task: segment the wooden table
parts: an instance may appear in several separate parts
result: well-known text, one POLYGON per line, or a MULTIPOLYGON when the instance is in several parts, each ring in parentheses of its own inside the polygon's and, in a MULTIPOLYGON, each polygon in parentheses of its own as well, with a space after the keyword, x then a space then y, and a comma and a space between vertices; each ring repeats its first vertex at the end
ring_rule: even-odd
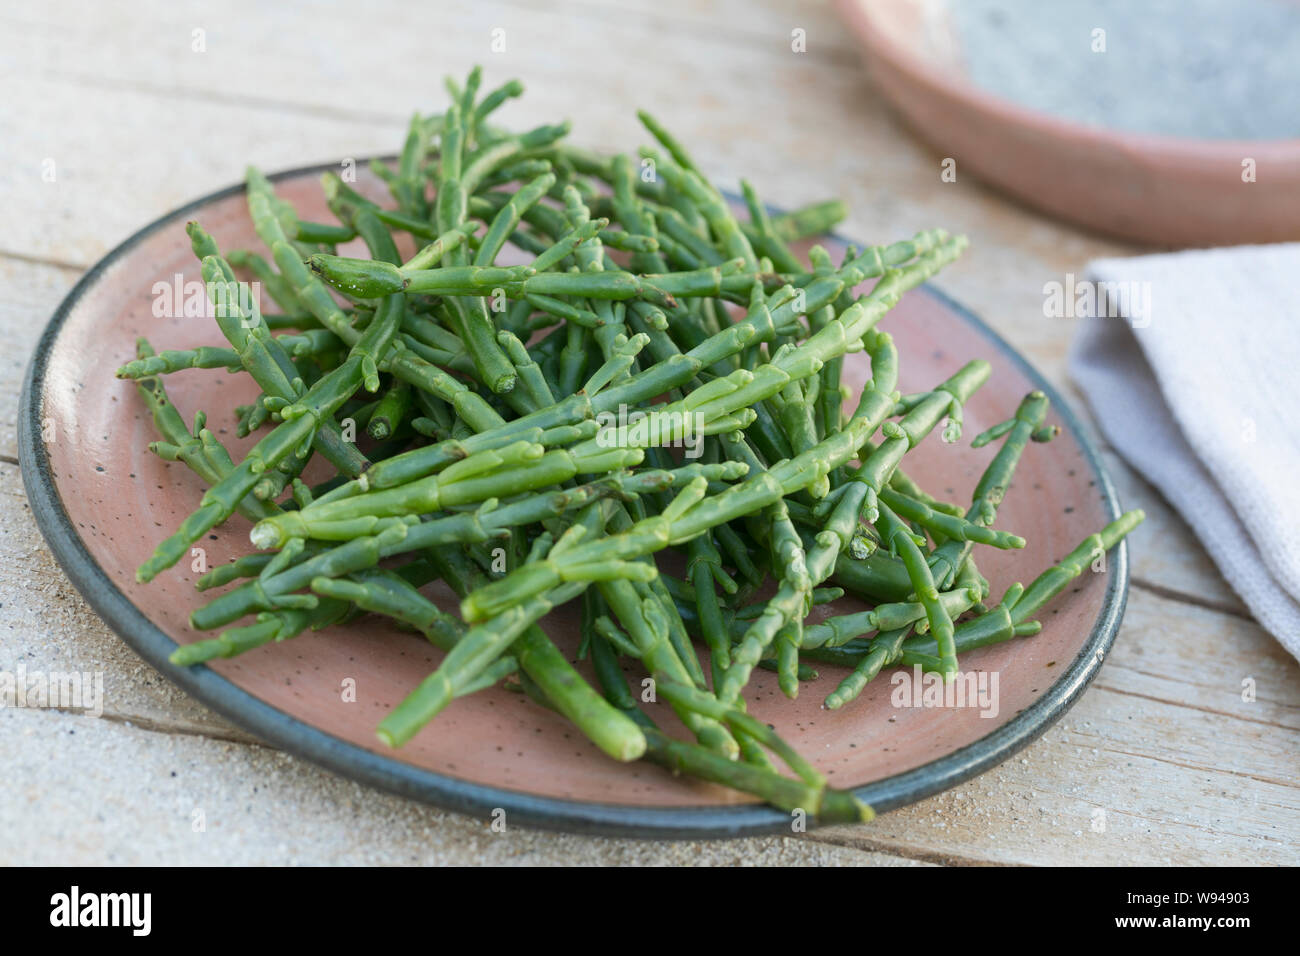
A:
MULTIPOLYGON (((631 149, 644 140, 632 109, 650 103, 724 185, 742 171, 773 204, 791 206, 838 193, 852 204, 846 234, 869 241, 901 237, 933 224, 970 234, 973 249, 937 282, 1009 338, 1069 395, 1064 359, 1075 321, 1043 318, 1042 283, 1080 270, 1090 258, 1133 250, 1039 217, 964 176, 942 183, 939 156, 918 144, 878 102, 845 30, 825 4, 798 7, 772 0, 558 2, 544 14, 526 2, 481 1, 460 9, 379 2, 284 10, 242 0, 209 10, 170 0, 148 0, 117 12, 110 3, 58 1, 13 8, 0 17, 0 56, 7 94, 0 103, 0 207, 5 213, 0 265, 0 669, 104 671, 106 704, 102 720, 45 710, 0 711, 0 753, 7 775, 0 797, 0 863, 378 862, 983 864, 1296 863, 1300 668, 1250 617, 1180 518, 1109 450, 1105 455, 1127 507, 1144 507, 1149 521, 1132 539, 1133 583, 1124 627, 1097 681, 1067 717, 1016 759, 960 787, 862 827, 825 829, 804 837, 686 845, 589 839, 515 830, 495 835, 485 825, 353 785, 262 745, 174 689, 107 630, 56 566, 30 518, 20 479, 14 431, 20 378, 45 320, 86 267, 139 226, 193 197, 238 180, 247 161, 269 170, 395 150, 410 111, 442 108, 441 78, 482 62, 490 84, 518 75, 530 92, 500 115, 511 126, 571 114, 576 142, 598 149, 631 149), (794 29, 806 30, 806 53, 791 51, 794 29), (1243 701, 1244 679, 1255 681, 1255 700, 1243 701)), ((103 355, 106 372, 122 357, 103 355)))

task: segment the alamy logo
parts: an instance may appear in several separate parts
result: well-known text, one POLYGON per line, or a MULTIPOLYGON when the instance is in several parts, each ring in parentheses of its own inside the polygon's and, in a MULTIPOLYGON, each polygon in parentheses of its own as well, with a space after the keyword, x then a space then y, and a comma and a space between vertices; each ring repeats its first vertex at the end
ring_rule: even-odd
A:
POLYGON ((39 708, 78 711, 92 717, 100 717, 103 711, 103 672, 28 672, 25 665, 20 663, 13 672, 0 670, 0 707, 39 708))
POLYGON ((999 712, 999 671, 966 671, 957 674, 953 681, 945 684, 941 675, 933 672, 924 672, 920 665, 914 665, 913 671, 900 670, 891 677, 891 704, 898 708, 979 708, 981 718, 995 718, 999 712))
POLYGON ((683 447, 686 459, 698 458, 702 453, 705 431, 703 421, 693 412, 679 410, 647 412, 620 405, 616 411, 603 411, 597 414, 596 419, 599 429, 595 437, 597 444, 602 448, 647 447, 683 447))
POLYGON ((1045 283, 1042 290, 1044 296, 1043 315, 1049 318, 1066 318, 1123 317, 1135 329, 1147 328, 1152 322, 1152 290, 1150 282, 1133 280, 1129 281, 1076 279, 1074 273, 1066 273, 1064 282, 1053 280, 1045 283))
POLYGON ((260 311, 261 287, 259 282, 246 283, 237 281, 206 282, 198 280, 186 280, 183 274, 175 273, 170 282, 159 280, 151 287, 153 315, 158 318, 236 318, 246 327, 251 327, 259 321, 260 311))
POLYGON ((51 896, 50 924, 55 927, 130 927, 134 936, 149 936, 151 929, 151 893, 81 893, 78 886, 73 885, 68 893, 59 893, 51 896))

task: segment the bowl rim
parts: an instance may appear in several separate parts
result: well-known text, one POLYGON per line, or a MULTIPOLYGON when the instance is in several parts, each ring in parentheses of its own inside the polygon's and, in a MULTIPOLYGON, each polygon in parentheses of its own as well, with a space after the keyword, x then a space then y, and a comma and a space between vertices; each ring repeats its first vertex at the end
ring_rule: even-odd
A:
MULTIPOLYGON (((1096 126, 1025 106, 970 83, 960 83, 952 74, 932 66, 905 43, 899 43, 888 28, 881 28, 881 14, 870 0, 836 0, 836 5, 853 32, 872 55, 887 61, 893 70, 925 85, 931 93, 959 102, 975 116, 990 115, 1007 124, 1048 134, 1052 138, 1086 144, 1127 155, 1144 155, 1159 159, 1170 159, 1191 167, 1219 168, 1224 162, 1237 163, 1244 156, 1262 157, 1272 163, 1294 160, 1300 152, 1300 137, 1265 139, 1222 139, 1141 132, 1096 126)), ((868 62, 868 69, 874 74, 876 66, 868 62)))
MULTIPOLYGON (((469 781, 409 764, 346 742, 280 710, 203 665, 181 669, 167 659, 178 645, 113 583, 85 545, 64 508, 41 435, 43 400, 48 362, 68 316, 113 265, 151 235, 185 221, 208 204, 244 193, 243 183, 215 190, 160 216, 119 243, 81 277, 53 313, 28 364, 19 405, 18 449, 24 486, 35 519, 58 562, 80 593, 120 638, 164 676, 209 707, 268 743, 348 778, 448 810, 484 818, 503 808, 509 820, 531 827, 597 836, 678 839, 736 838, 792 832, 789 814, 761 803, 714 806, 661 807, 597 803, 542 796, 469 781)), ((1122 541, 1110 560, 1103 606, 1079 653, 1035 702, 981 739, 918 767, 852 789, 879 813, 912 803, 956 785, 1001 763, 1039 737, 1072 706, 1096 675, 1116 636, 1126 606, 1129 574, 1127 544, 1122 541)), ((1050 398, 1054 409, 1083 451, 1111 521, 1120 515, 1117 493, 1095 446, 1066 400, 1021 354, 972 312, 928 283, 920 287, 970 324, 1050 398)), ((318 163, 269 175, 273 183, 335 169, 334 163, 318 163)), ((392 161, 391 153, 374 159, 392 161)))

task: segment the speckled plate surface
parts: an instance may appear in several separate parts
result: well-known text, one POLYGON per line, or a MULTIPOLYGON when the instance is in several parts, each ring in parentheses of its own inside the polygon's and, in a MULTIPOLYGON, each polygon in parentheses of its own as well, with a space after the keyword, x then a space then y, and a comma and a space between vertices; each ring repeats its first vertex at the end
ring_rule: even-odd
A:
MULTIPOLYGON (((209 319, 153 317, 154 284, 199 278, 182 226, 198 218, 224 248, 259 247, 245 210, 243 187, 232 187, 176 210, 128 239, 86 274, 52 317, 29 368, 20 415, 21 466, 34 515, 71 580, 121 637, 170 680, 268 742, 361 781, 458 811, 484 816, 501 807, 513 823, 600 834, 669 837, 729 837, 790 830, 790 816, 726 789, 675 777, 645 763, 621 765, 601 755, 558 716, 509 691, 493 690, 459 700, 401 751, 387 750, 373 735, 378 719, 436 665, 440 654, 418 639, 370 618, 202 667, 181 670, 166 660, 176 644, 197 640, 186 618, 204 599, 192 586, 199 574, 184 562, 146 586, 135 583, 133 570, 197 503, 204 487, 183 465, 161 461, 147 451, 153 427, 133 385, 112 376, 144 333, 158 349, 221 343, 209 319), (356 702, 343 700, 342 686, 355 680, 356 702)), ((990 768, 1038 736, 1072 704, 1099 668, 1122 618, 1128 581, 1124 545, 1111 554, 1107 573, 1086 573, 1044 613, 1043 633, 964 655, 962 667, 998 676, 998 709, 895 707, 888 678, 877 679, 855 703, 831 713, 820 704, 843 674, 830 666, 792 702, 779 695, 774 674, 759 670, 749 693, 753 714, 774 726, 842 788, 853 788, 880 812, 918 800, 990 768)), ((1051 395, 1059 439, 1027 450, 997 524, 1030 540, 1022 553, 982 549, 981 567, 998 595, 1012 580, 1027 580, 1120 512, 1112 486, 1071 411, 1040 375, 978 319, 929 286, 910 292, 882 324, 900 345, 904 392, 930 387, 976 355, 992 363, 992 379, 966 407, 968 437, 1011 415, 1023 394, 1038 387, 1051 395)), ((253 397, 245 378, 220 371, 189 371, 168 377, 169 393, 187 418, 201 408, 237 458, 252 444, 235 439, 231 408, 253 397)), ((935 493, 964 502, 995 449, 943 444, 934 435, 909 456, 910 468, 935 493)), ((280 192, 311 219, 328 220, 314 167, 275 176, 280 192)), ((208 568, 250 551, 248 523, 238 516, 200 541, 208 568)), ((576 649, 576 617, 561 610, 545 621, 547 630, 568 653, 576 649)), ((855 361, 846 366, 845 381, 859 387, 867 370, 855 361)))

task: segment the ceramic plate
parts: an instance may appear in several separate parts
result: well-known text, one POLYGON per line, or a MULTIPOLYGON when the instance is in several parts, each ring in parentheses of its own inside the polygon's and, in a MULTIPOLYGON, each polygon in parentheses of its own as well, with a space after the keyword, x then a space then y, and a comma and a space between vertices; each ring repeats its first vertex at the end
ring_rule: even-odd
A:
POLYGON ((1163 245, 1202 246, 1285 241, 1300 238, 1300 139, 1258 140, 1219 140, 1136 133, 1084 124, 1031 109, 979 88, 971 82, 947 22, 947 4, 913 0, 836 0, 839 10, 864 47, 868 69, 881 93, 937 152, 990 183, 1057 218, 1121 238, 1163 245), (1243 160, 1251 159, 1256 179, 1243 185, 1243 160))
MULTIPOLYGON (((161 461, 147 451, 153 425, 133 385, 112 376, 144 333, 158 349, 221 343, 210 319, 153 317, 154 284, 198 279, 183 223, 197 218, 225 249, 258 248, 240 187, 231 187, 180 208, 131 236, 86 274, 51 318, 28 371, 21 411, 21 467, 33 511, 58 560, 88 601, 128 643, 165 676, 223 715, 272 744, 363 782, 457 811, 484 816, 501 807, 513 823, 608 835, 704 838, 790 831, 790 816, 733 791, 672 776, 649 763, 621 765, 601 755, 559 717, 514 693, 499 689, 460 699, 402 750, 388 750, 374 737, 376 722, 436 665, 440 654, 419 639, 370 618, 198 668, 179 669, 166 660, 176 645, 198 640, 186 617, 204 598, 192 587, 197 574, 186 561, 146 586, 135 583, 133 570, 197 503, 204 487, 183 465, 161 461), (341 686, 355 680, 356 702, 343 702, 341 686)), ((1044 613, 1042 634, 973 652, 962 665, 998 677, 997 713, 975 708, 894 707, 888 675, 876 680, 856 702, 832 713, 820 705, 843 673, 827 666, 793 703, 779 694, 774 674, 759 670, 748 693, 754 715, 774 726, 841 788, 852 788, 880 812, 918 800, 988 769, 1036 738, 1076 700, 1101 664, 1122 618, 1128 578, 1123 545, 1110 554, 1107 573, 1086 573, 1044 613)), ((1067 405, 1038 373, 980 320, 929 286, 908 293, 882 324, 900 345, 904 392, 930 387, 976 355, 992 363, 992 379, 966 407, 967 437, 1011 415, 1023 395, 1036 387, 1051 395, 1059 439, 1028 448, 996 524, 1030 540, 1023 553, 982 549, 980 566, 998 595, 1015 579, 1027 581, 1121 511, 1099 459, 1067 405)), ((252 442, 235 439, 231 408, 254 397, 246 378, 221 371, 186 371, 168 378, 169 393, 186 417, 202 408, 237 458, 252 442)), ((964 502, 995 449, 943 444, 936 434, 909 455, 909 468, 936 494, 964 502)), ((311 219, 328 220, 314 167, 274 176, 280 192, 311 219)), ((199 542, 208 568, 250 551, 247 522, 237 516, 199 542)), ((561 611, 546 620, 547 630, 570 655, 576 650, 575 618, 561 611)), ((850 363, 845 381, 860 386, 865 369, 850 363)), ((363 177, 358 187, 380 196, 383 187, 363 177)), ((844 243, 826 243, 837 258, 844 243)))

